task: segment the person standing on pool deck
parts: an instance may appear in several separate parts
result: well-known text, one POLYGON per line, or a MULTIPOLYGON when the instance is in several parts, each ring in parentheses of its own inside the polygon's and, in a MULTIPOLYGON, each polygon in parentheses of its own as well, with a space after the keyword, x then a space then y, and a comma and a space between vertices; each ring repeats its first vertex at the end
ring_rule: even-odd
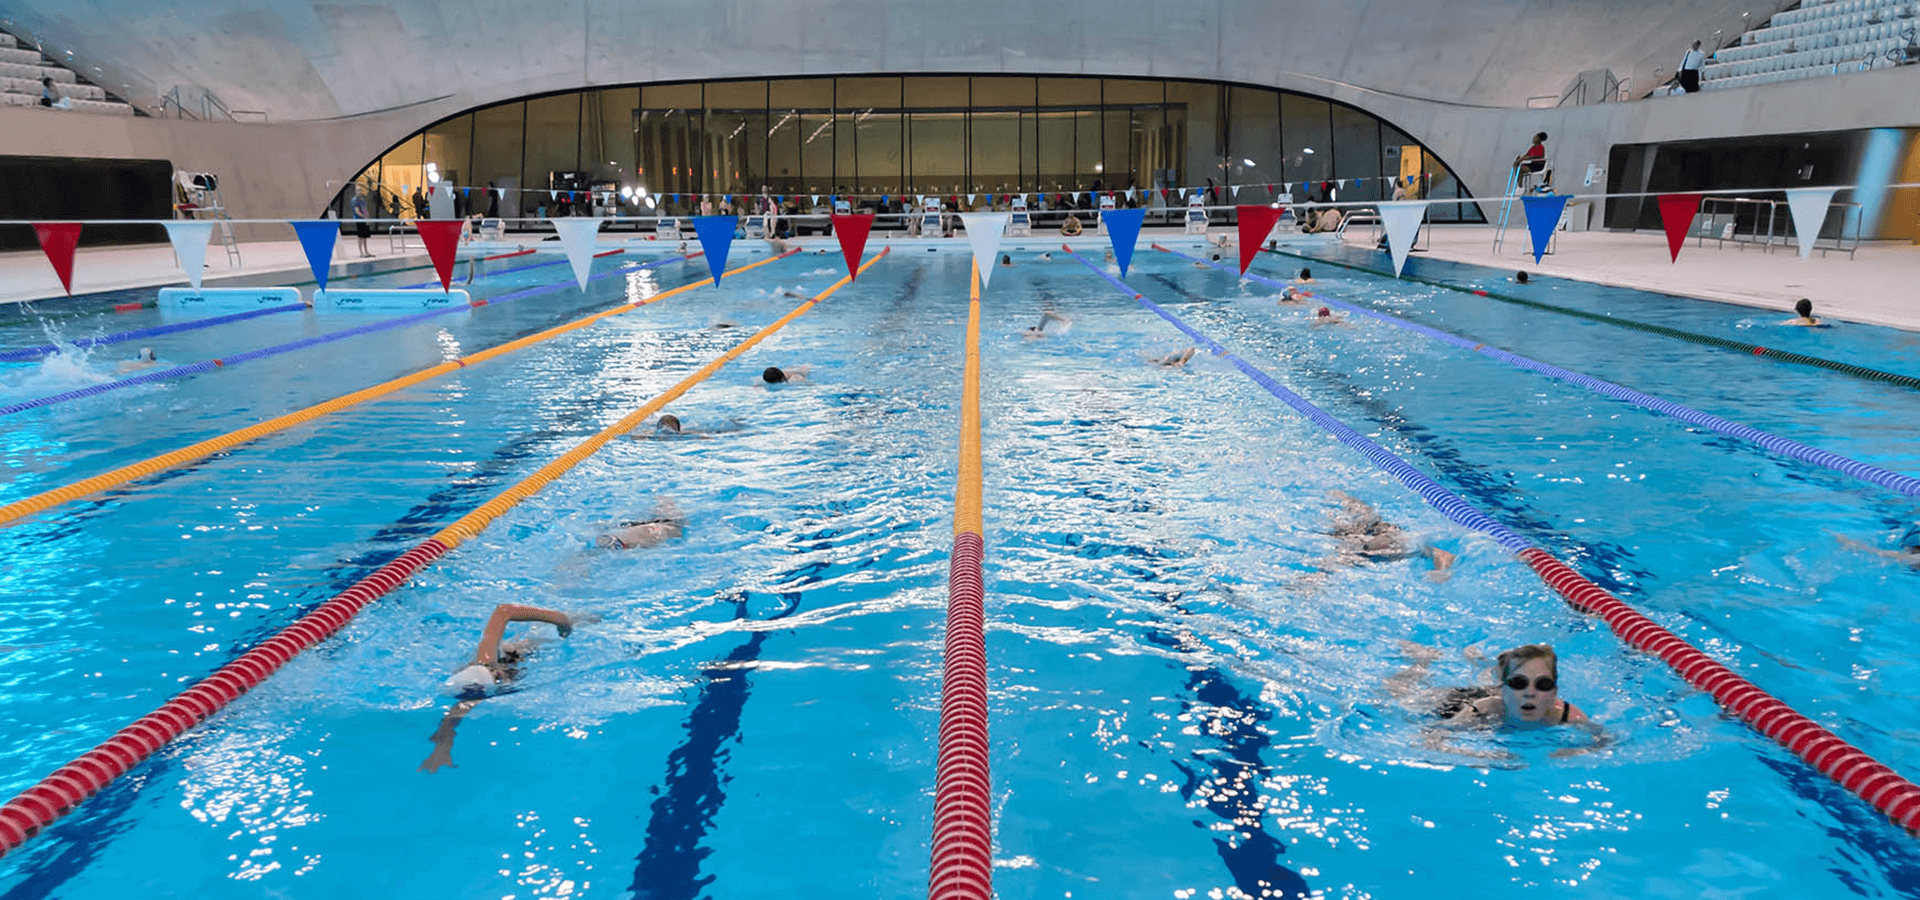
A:
POLYGON ((354 186, 353 195, 350 205, 350 215, 355 221, 355 233, 358 243, 359 257, 364 258, 372 257, 368 247, 368 241, 371 235, 371 228, 368 218, 368 209, 363 188, 356 182, 354 186))
POLYGON ((501 645, 507 625, 519 621, 545 622, 555 625, 561 638, 569 637, 576 620, 565 612, 516 604, 500 604, 492 611, 470 664, 445 681, 446 688, 457 691, 460 698, 447 712, 430 738, 436 747, 419 766, 419 771, 434 772, 443 767, 452 766, 451 751, 458 725, 474 707, 517 679, 521 664, 537 645, 529 639, 501 645))

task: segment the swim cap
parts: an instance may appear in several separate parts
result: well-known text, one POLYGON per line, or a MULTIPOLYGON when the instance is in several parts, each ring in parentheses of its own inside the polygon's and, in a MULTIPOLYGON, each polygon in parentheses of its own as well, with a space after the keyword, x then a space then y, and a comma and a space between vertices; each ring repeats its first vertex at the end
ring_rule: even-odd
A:
POLYGON ((492 672, 486 665, 474 664, 461 670, 446 680, 444 686, 455 691, 464 693, 470 690, 484 690, 495 686, 496 681, 492 672))
POLYGON ((777 367, 767 367, 762 374, 763 381, 770 384, 781 383, 787 381, 787 377, 783 371, 777 367))

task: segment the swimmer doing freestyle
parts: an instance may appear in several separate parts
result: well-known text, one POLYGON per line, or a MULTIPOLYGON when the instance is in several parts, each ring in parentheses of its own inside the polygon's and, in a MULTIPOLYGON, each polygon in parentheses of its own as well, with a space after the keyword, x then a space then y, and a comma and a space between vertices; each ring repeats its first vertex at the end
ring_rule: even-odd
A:
MULTIPOLYGON (((1582 747, 1564 747, 1549 754, 1555 758, 1564 758, 1600 750, 1611 744, 1606 734, 1569 700, 1561 698, 1557 654, 1546 644, 1528 644, 1505 651, 1497 656, 1492 672, 1496 684, 1434 690, 1424 686, 1428 668, 1440 655, 1438 650, 1403 641, 1400 648, 1413 664, 1385 681, 1388 692, 1410 710, 1429 712, 1445 729, 1490 728, 1504 730, 1528 730, 1573 724, 1593 737, 1592 744, 1582 747)), ((1505 759, 1511 754, 1488 753, 1450 746, 1443 731, 1429 731, 1426 737, 1427 746, 1466 755, 1505 759)), ((1483 661, 1475 648, 1467 649, 1468 660, 1483 661)))

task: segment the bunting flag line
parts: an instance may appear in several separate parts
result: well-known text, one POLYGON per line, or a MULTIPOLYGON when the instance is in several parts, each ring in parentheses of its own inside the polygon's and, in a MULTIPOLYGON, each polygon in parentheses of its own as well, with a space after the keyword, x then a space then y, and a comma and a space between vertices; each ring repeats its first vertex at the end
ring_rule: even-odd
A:
POLYGON ((1244 276, 1251 263, 1281 217, 1282 210, 1268 205, 1237 205, 1240 270, 1240 274, 1244 276))
POLYGON ((1533 254, 1536 264, 1540 262, 1549 241, 1560 220, 1563 210, 1571 196, 1563 194, 1541 195, 1528 194, 1521 197, 1523 209, 1532 243, 1533 254))
POLYGON ((1702 194, 1664 194, 1657 197, 1659 209, 1670 250, 1670 262, 1675 262, 1703 198, 1702 194))
POLYGON ((211 221, 187 220, 176 220, 163 222, 181 267, 193 289, 197 292, 201 287, 207 249, 215 222, 211 221))
POLYGON ((82 227, 81 222, 56 222, 52 223, 35 223, 33 227, 40 245, 56 272, 66 292, 72 294, 71 282, 75 250, 82 227))
POLYGON ((872 214, 837 214, 830 214, 831 231, 839 242, 849 271, 849 278, 857 281, 857 272, 874 219, 872 214))
POLYGON ((692 222, 706 259, 709 264, 714 284, 717 288, 726 267, 726 259, 738 225, 737 217, 730 215, 693 216, 692 222))
POLYGON ((1825 220, 1828 209, 1836 188, 1799 188, 1786 191, 1792 217, 1800 258, 1808 258, 1825 220))
POLYGON ((1103 210, 1102 219, 1111 242, 1115 259, 1119 266, 1122 278, 1126 277, 1146 212, 1145 208, 1103 210))
POLYGON ((997 252, 1010 218, 1010 212, 987 212, 959 214, 971 248, 975 265, 980 277, 982 292, 987 289, 997 258, 997 252))
POLYGON ((1408 254, 1418 234, 1419 228, 1427 210, 1427 204, 1422 201, 1388 201, 1379 203, 1378 207, 1388 240, 1396 277, 1400 276, 1408 254))
POLYGON ((340 232, 340 222, 332 220, 291 221, 305 253, 318 288, 325 290, 335 245, 340 232))
POLYGON ((591 269, 596 237, 603 221, 598 217, 588 218, 574 217, 550 220, 557 232, 562 248, 568 259, 579 287, 583 293, 587 290, 588 277, 591 269))
POLYGON ((459 235, 465 224, 464 220, 434 220, 418 219, 414 223, 443 286, 443 292, 449 292, 454 264, 456 260, 459 235))

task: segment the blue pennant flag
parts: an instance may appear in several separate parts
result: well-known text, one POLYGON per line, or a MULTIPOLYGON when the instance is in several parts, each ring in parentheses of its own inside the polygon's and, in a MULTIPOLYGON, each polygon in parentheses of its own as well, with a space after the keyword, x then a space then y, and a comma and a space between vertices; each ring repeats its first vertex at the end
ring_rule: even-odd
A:
POLYGON ((881 206, 884 207, 889 204, 890 195, 883 194, 881 201, 881 206))
POLYGON ((1559 221, 1563 210, 1571 195, 1552 194, 1548 195, 1522 195, 1522 202, 1532 243, 1533 252, 1536 264, 1540 262, 1552 233, 1559 221))
POLYGON ((295 229, 305 252, 318 287, 324 290, 327 284, 327 279, 335 244, 340 232, 340 222, 335 220, 319 220, 315 221, 295 221, 291 223, 295 229))
POLYGON ((1126 276, 1142 225, 1145 212, 1145 208, 1101 210, 1101 221, 1108 232, 1116 260, 1121 270, 1122 277, 1126 276))
POLYGON ((738 224, 736 216, 695 216, 692 221, 704 254, 708 261, 716 288, 725 270, 726 258, 738 224))

